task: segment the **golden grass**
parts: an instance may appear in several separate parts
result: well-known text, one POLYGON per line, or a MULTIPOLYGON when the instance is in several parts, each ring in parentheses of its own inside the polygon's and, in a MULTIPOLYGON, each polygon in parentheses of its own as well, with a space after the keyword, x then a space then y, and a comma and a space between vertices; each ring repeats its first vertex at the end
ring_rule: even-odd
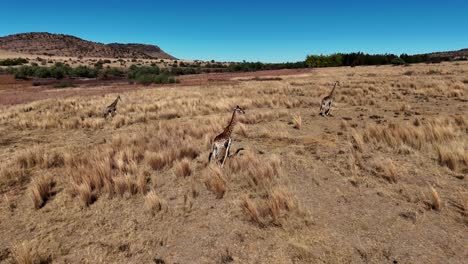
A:
POLYGON ((30 191, 30 196, 34 206, 34 208, 38 209, 45 205, 45 204, 52 194, 53 192, 53 188, 55 183, 52 177, 53 176, 48 175, 46 176, 38 177, 34 178, 31 184, 30 191))
POLYGON ((300 115, 298 114, 294 114, 296 115, 293 115, 292 119, 293 127, 296 129, 301 129, 302 125, 302 119, 300 115))
POLYGON ((386 158, 388 159, 379 160, 376 165, 379 173, 379 176, 383 177, 384 179, 391 183, 396 183, 398 180, 399 176, 397 168, 393 162, 390 159, 386 158))
POLYGON ((178 177, 186 177, 191 175, 192 171, 189 160, 185 158, 180 161, 177 162, 174 166, 174 174, 178 177))
POLYGON ((248 137, 248 130, 246 126, 247 125, 245 125, 241 123, 237 124, 238 129, 236 130, 238 134, 246 138, 248 137))
POLYGON ((436 145, 436 152, 438 156, 439 163, 444 166, 446 166, 452 170, 457 170, 464 166, 468 166, 468 153, 463 146, 459 145, 452 144, 448 145, 436 145))
POLYGON ((268 200, 267 202, 269 211, 274 223, 277 223, 282 215, 283 211, 288 212, 292 210, 297 209, 297 202, 294 196, 287 190, 283 187, 277 187, 271 191, 268 196, 268 200))
POLYGON ((149 211, 153 214, 157 213, 157 212, 161 211, 162 207, 162 201, 154 190, 151 190, 146 194, 144 199, 145 201, 145 205, 148 211, 149 211))
POLYGON ((78 185, 74 185, 73 190, 74 193, 77 194, 81 202, 84 206, 88 206, 94 202, 95 200, 95 195, 93 194, 91 186, 87 183, 82 183, 78 185))
POLYGON ((377 142, 384 142, 391 147, 397 147, 402 144, 405 144, 419 150, 425 145, 429 144, 446 142, 457 137, 460 133, 460 129, 454 125, 453 121, 449 120, 432 120, 434 121, 429 121, 419 126, 414 126, 410 124, 390 124, 386 127, 370 124, 372 125, 367 126, 363 136, 366 141, 377 142))
POLYGON ((27 264, 46 263, 47 261, 48 260, 42 258, 37 251, 37 250, 30 242, 24 241, 15 245, 14 246, 12 252, 13 258, 15 262, 15 263, 22 264, 27 264))
POLYGON ((64 165, 64 158, 61 152, 53 151, 47 151, 42 147, 34 146, 28 150, 24 151, 16 156, 16 163, 22 168, 27 169, 32 168, 36 166, 42 168, 48 168, 59 167, 64 165))
POLYGON ((442 206, 442 204, 440 196, 436 189, 434 187, 430 186, 431 192, 432 203, 431 204, 433 209, 439 211, 441 210, 442 206))
POLYGON ((245 196, 241 198, 241 205, 245 213, 249 216, 251 220, 260 226, 264 226, 264 224, 260 216, 257 206, 248 196, 245 196))
POLYGON ((17 206, 16 202, 10 195, 4 194, 3 197, 3 201, 7 206, 7 208, 11 211, 13 211, 17 206))
POLYGON ((209 166, 204 172, 203 179, 204 183, 208 190, 212 191, 216 196, 216 198, 221 199, 223 198, 225 193, 227 189, 227 185, 226 180, 223 179, 223 174, 221 170, 218 166, 209 166))
POLYGON ((356 130, 352 129, 351 134, 351 138, 353 147, 358 151, 361 152, 364 150, 364 143, 363 138, 356 130))
MULTIPOLYGON (((63 196, 47 200, 54 191, 68 191, 77 204, 92 207, 87 210, 95 222, 92 210, 115 210, 124 206, 141 204, 143 208, 134 208, 135 215, 155 214, 170 206, 178 209, 161 222, 153 222, 153 226, 162 225, 168 229, 179 228, 181 222, 190 229, 200 216, 210 214, 207 208, 219 208, 227 222, 244 232, 245 223, 238 225, 238 214, 258 227, 284 226, 267 230, 248 229, 252 232, 280 232, 278 237, 296 236, 286 224, 294 225, 295 230, 307 231, 301 218, 298 200, 311 201, 313 196, 296 198, 297 193, 308 195, 317 191, 322 195, 343 176, 345 183, 358 190, 377 188, 390 197, 400 199, 399 189, 427 192, 427 187, 416 186, 422 181, 434 182, 434 175, 448 175, 451 179, 441 183, 448 204, 453 200, 450 184, 464 178, 466 163, 466 137, 467 125, 463 105, 466 94, 466 84, 459 81, 460 76, 434 74, 420 79, 420 73, 429 71, 431 64, 411 67, 412 75, 400 76, 405 70, 396 67, 323 69, 327 74, 317 74, 320 69, 303 76, 284 77, 285 82, 243 82, 218 86, 163 88, 127 92, 115 118, 102 119, 101 109, 115 99, 115 95, 81 97, 42 101, 16 106, 0 107, 1 144, 0 184, 2 192, 21 206, 25 187, 38 208, 46 203, 47 210, 62 206, 63 196), (246 114, 241 116, 233 135, 232 153, 239 148, 246 149, 238 155, 230 157, 223 168, 211 165, 205 167, 213 138, 227 123, 233 106, 238 104, 246 108, 246 114), (317 117, 318 99, 329 91, 329 76, 339 74, 348 80, 335 99, 340 106, 335 117, 326 121, 317 117), (58 186, 48 189, 48 184, 36 182, 42 179, 43 175, 51 175, 58 186), (93 205, 96 200, 110 198, 93 205), (375 174, 379 179, 365 177, 375 174), (179 221, 178 217, 186 217, 186 221, 179 221)), ((29 213, 18 208, 5 214, 18 215, 29 213)), ((441 208, 440 197, 429 203, 435 208, 441 208)), ((411 206, 421 206, 411 196, 411 206)), ((372 207, 373 212, 380 210, 372 207)))

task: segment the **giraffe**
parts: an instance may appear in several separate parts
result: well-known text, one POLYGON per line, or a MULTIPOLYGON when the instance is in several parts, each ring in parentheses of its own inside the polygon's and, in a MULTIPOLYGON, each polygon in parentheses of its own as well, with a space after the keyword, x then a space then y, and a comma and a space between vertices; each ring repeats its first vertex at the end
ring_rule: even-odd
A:
POLYGON ((329 95, 324 97, 322 100, 320 110, 320 115, 323 116, 328 116, 330 113, 334 97, 334 92, 337 85, 340 85, 339 81, 336 81, 334 84, 333 88, 329 95))
POLYGON ((119 94, 116 99, 115 99, 113 103, 106 107, 106 108, 103 112, 104 119, 105 118, 110 115, 112 118, 117 112, 117 104, 120 99, 121 102, 121 98, 119 94))
POLYGON ((237 105, 233 110, 232 117, 228 125, 221 134, 215 137, 213 144, 212 152, 209 155, 208 160, 210 163, 212 159, 218 161, 219 161, 219 156, 224 148, 224 156, 221 162, 221 167, 223 167, 226 160, 228 156, 232 141, 231 135, 234 127, 237 121, 237 113, 245 114, 244 110, 237 105))

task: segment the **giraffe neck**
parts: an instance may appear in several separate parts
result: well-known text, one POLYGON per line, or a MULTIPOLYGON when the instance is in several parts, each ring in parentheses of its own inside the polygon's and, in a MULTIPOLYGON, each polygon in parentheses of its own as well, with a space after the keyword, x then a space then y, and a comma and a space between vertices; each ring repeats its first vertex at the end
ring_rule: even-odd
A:
POLYGON ((333 88, 329 95, 330 99, 331 98, 333 97, 336 86, 336 83, 335 83, 333 88))
POLYGON ((110 108, 115 107, 116 107, 116 106, 118 102, 118 98, 116 99, 115 100, 111 105, 109 105, 110 108))
POLYGON ((229 124, 228 125, 225 129, 224 134, 225 132, 226 137, 230 137, 232 133, 234 126, 237 120, 236 115, 236 111, 234 111, 232 115, 232 117, 229 124))

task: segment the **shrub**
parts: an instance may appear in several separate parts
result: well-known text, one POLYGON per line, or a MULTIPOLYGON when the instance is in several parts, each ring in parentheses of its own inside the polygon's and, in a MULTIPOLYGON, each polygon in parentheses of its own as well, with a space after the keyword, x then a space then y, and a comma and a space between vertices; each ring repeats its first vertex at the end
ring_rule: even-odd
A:
POLYGON ((51 77, 58 79, 61 79, 67 76, 69 76, 72 71, 71 67, 68 65, 61 63, 55 63, 55 65, 50 68, 50 73, 51 77))
POLYGON ((116 68, 108 68, 104 71, 103 76, 107 77, 108 76, 123 77, 125 76, 125 72, 120 69, 116 68))
POLYGON ((71 87, 75 87, 75 85, 70 82, 62 82, 57 84, 53 87, 58 88, 64 88, 71 87))
POLYGON ((397 57, 393 59, 392 58, 391 63, 393 65, 401 65, 405 64, 405 61, 401 58, 397 57))
POLYGON ((25 64, 29 62, 27 59, 21 58, 13 58, 15 59, 10 59, 0 60, 0 66, 14 66, 21 65, 25 64))
POLYGON ((154 83, 158 84, 167 83, 176 83, 176 79, 166 72, 161 73, 159 67, 155 66, 139 66, 133 65, 129 68, 128 75, 127 73, 129 79, 134 79, 138 84, 148 85, 154 83))
POLYGON ((150 74, 154 75, 158 75, 160 72, 160 71, 159 67, 155 66, 141 66, 131 65, 128 71, 128 78, 131 79, 136 79, 140 76, 145 75, 150 75, 150 74))
POLYGON ((50 78, 51 76, 51 72, 50 72, 49 68, 43 67, 38 67, 35 72, 35 76, 39 78, 50 78))
POLYGON ((98 76, 99 72, 100 71, 96 68, 93 68, 86 66, 81 65, 73 69, 73 76, 77 77, 88 78, 95 78, 98 76))

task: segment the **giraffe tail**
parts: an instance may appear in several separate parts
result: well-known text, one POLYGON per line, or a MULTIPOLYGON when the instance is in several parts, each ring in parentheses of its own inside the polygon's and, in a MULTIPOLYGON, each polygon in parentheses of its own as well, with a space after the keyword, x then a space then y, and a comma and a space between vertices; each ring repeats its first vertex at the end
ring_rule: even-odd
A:
POLYGON ((229 155, 229 157, 233 157, 238 155, 240 151, 246 150, 243 148, 238 148, 234 154, 229 155))

